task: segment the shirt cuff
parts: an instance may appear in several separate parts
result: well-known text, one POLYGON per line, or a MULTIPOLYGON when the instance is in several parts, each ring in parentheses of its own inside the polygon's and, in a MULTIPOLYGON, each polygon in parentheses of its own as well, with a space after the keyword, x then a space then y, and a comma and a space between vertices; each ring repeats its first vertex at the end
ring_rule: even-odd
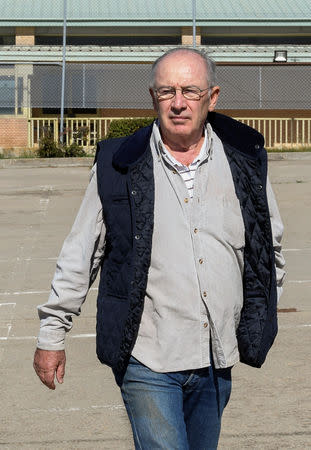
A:
POLYGON ((66 333, 65 330, 46 330, 43 328, 41 328, 37 339, 37 348, 44 350, 64 350, 65 348, 65 337, 66 333))

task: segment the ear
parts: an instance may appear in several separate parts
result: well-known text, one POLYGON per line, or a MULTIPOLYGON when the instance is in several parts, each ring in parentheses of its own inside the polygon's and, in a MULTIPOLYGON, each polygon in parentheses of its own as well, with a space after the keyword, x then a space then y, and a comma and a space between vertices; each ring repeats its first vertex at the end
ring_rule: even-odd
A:
POLYGON ((157 99, 152 89, 150 88, 149 87, 149 92, 152 98, 153 107, 156 112, 158 111, 157 104, 157 99))
POLYGON ((212 89, 209 101, 208 111, 210 111, 210 112, 214 110, 216 106, 218 100, 220 89, 220 87, 218 86, 214 86, 212 89))

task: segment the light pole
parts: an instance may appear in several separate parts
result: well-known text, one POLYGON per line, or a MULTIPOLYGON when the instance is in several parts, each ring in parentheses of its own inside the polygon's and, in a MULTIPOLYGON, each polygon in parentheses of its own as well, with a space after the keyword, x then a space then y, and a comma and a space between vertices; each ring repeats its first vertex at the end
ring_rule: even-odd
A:
POLYGON ((62 0, 64 1, 63 20, 63 47, 62 68, 62 72, 61 93, 61 109, 60 130, 60 141, 62 145, 63 143, 64 131, 64 108, 65 88, 65 84, 66 62, 66 39, 67 17, 67 0, 62 0))
POLYGON ((192 0, 192 14, 193 32, 193 48, 196 48, 196 0, 192 0))

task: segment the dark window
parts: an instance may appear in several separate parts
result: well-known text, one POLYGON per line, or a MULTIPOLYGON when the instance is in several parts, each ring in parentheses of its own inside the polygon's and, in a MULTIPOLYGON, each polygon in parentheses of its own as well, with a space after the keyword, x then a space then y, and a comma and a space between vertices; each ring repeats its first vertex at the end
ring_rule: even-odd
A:
MULTIPOLYGON (((76 113, 80 115, 85 114, 87 117, 91 114, 96 114, 98 109, 94 108, 65 108, 63 113, 67 116, 75 117, 76 113)), ((42 114, 46 115, 47 114, 59 115, 62 113, 61 112, 60 108, 42 108, 42 114)))
POLYGON ((0 76, 0 114, 15 114, 15 76, 0 76))
POLYGON ((15 37, 13 36, 0 36, 0 45, 15 45, 15 37))
MULTIPOLYGON (((130 46, 163 45, 177 45, 181 43, 181 39, 180 36, 67 36, 66 41, 67 45, 89 45, 112 46, 130 46)), ((61 36, 35 36, 35 45, 62 45, 63 41, 61 36)))
POLYGON ((23 83, 23 79, 22 77, 18 77, 17 84, 17 98, 18 114, 20 114, 22 113, 22 109, 24 102, 24 98, 23 83))
POLYGON ((297 36, 299 37, 283 36, 224 36, 217 37, 213 36, 202 36, 201 41, 202 45, 279 45, 285 45, 287 44, 292 45, 296 44, 305 45, 311 44, 311 37, 297 36))

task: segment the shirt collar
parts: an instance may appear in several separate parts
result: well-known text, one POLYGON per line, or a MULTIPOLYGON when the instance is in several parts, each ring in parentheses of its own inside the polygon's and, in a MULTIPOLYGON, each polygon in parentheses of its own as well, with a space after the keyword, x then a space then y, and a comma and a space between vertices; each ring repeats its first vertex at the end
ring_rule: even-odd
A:
MULTIPOLYGON (((157 152, 159 158, 164 159, 171 165, 175 167, 182 167, 183 165, 174 158, 174 157, 168 150, 163 143, 159 127, 159 122, 157 119, 154 123, 151 138, 151 140, 157 152)), ((212 130, 210 124, 206 123, 204 127, 204 140, 198 156, 194 160, 191 164, 197 166, 202 162, 206 160, 211 157, 212 147, 211 143, 212 137, 212 130)))

